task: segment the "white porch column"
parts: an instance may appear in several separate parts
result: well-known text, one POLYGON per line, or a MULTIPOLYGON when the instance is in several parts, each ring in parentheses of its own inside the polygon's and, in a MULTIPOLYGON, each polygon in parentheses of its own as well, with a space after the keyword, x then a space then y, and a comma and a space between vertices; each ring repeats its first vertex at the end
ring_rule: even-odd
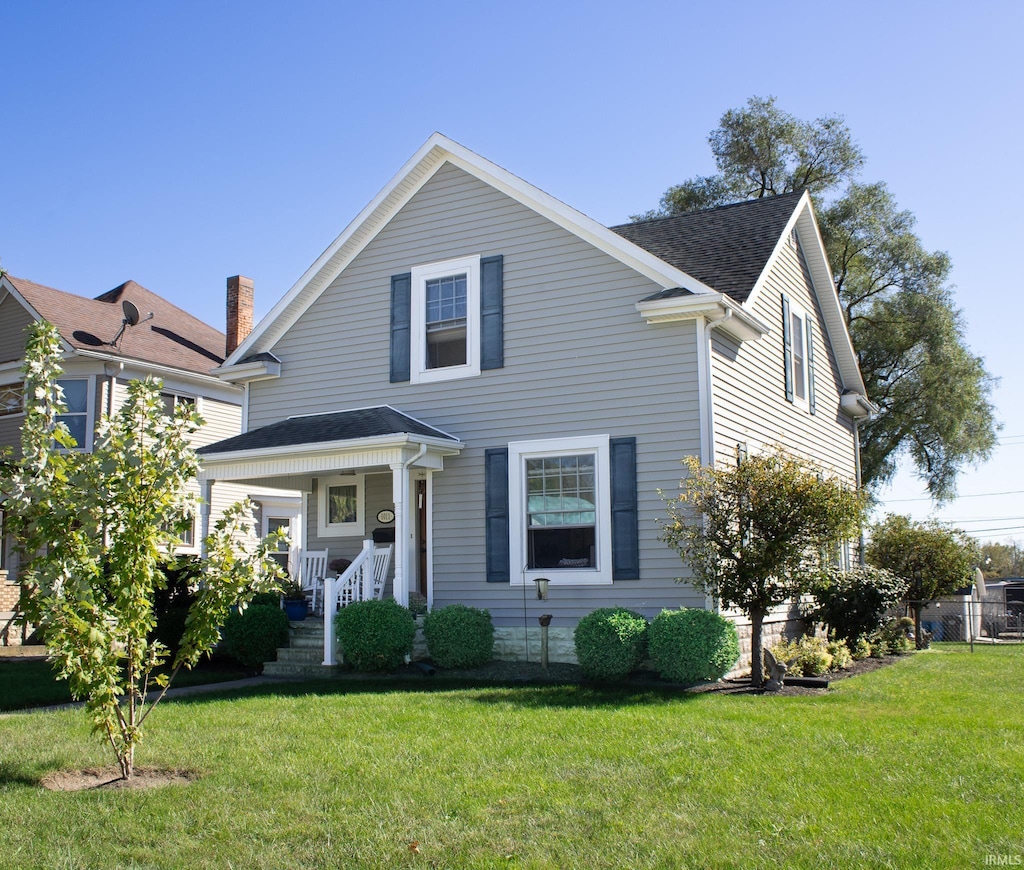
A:
POLYGON ((412 524, 410 520, 410 480, 409 469, 405 463, 394 463, 390 465, 393 477, 393 495, 395 518, 395 539, 393 595, 396 601, 407 608, 409 601, 408 567, 410 563, 409 556, 412 538, 412 524))
POLYGON ((207 554, 206 539, 210 532, 210 528, 212 497, 212 491, 213 481, 209 479, 201 481, 200 486, 201 503, 200 508, 200 547, 201 557, 205 558, 207 554))

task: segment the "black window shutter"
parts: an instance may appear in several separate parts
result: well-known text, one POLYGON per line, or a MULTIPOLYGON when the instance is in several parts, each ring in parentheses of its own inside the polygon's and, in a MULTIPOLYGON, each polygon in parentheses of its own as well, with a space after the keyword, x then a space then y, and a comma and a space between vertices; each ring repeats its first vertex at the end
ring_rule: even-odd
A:
POLYGON ((390 354, 390 383, 410 381, 411 301, 411 272, 391 277, 391 316, 390 331, 391 335, 390 354))
POLYGON ((486 545, 486 582, 510 582, 508 469, 509 459, 507 448, 485 449, 485 503, 486 545))
POLYGON ((806 329, 807 351, 806 350, 807 362, 808 400, 809 406, 809 410, 812 415, 816 413, 815 376, 814 337, 813 321, 808 316, 806 329))
POLYGON ((612 535, 612 581, 640 579, 636 463, 636 438, 632 437, 610 438, 611 515, 612 535))
POLYGON ((787 295, 783 294, 782 300, 784 358, 785 380, 785 389, 786 401, 795 402, 794 387, 793 358, 793 338, 791 330, 790 302, 787 295))
POLYGON ((481 259, 481 349, 480 366, 482 370, 503 368, 503 257, 498 255, 481 259))

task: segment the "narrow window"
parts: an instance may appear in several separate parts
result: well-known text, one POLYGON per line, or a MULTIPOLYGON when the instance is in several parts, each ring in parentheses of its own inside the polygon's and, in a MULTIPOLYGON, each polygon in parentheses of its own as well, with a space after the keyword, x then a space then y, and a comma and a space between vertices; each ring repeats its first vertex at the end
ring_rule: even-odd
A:
POLYGON ((87 434, 88 410, 88 379, 61 379, 57 381, 63 390, 66 413, 57 416, 57 421, 65 424, 80 449, 87 449, 88 445, 87 434))
POLYGON ((801 401, 805 401, 807 396, 806 373, 805 327, 803 317, 794 310, 791 314, 791 330, 793 345, 793 378, 795 397, 801 401))

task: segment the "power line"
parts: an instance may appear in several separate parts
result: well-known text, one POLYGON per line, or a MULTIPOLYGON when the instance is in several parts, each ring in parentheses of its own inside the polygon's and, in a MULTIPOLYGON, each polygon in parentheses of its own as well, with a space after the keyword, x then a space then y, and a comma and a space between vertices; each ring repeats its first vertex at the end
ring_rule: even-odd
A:
MULTIPOLYGON (((1024 490, 1013 491, 986 493, 962 495, 957 496, 955 500, 970 498, 977 498, 1024 494, 1024 490)), ((893 503, 927 501, 932 501, 932 497, 918 497, 916 498, 890 499, 881 499, 880 503, 884 504, 893 503)))

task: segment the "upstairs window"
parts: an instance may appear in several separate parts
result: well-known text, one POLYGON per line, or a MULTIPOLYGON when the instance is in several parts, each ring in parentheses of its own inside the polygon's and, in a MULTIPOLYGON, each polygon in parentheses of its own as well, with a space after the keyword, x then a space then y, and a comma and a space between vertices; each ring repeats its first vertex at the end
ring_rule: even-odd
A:
POLYGON ((783 335, 786 400, 806 409, 813 415, 816 411, 814 357, 814 332, 813 321, 807 312, 791 301, 787 295, 782 296, 783 335))
POLYGON ((411 381, 428 382, 473 376, 480 374, 480 256, 473 256, 413 268, 411 278, 411 381))
POLYGON ((193 409, 196 404, 196 398, 189 396, 180 395, 170 392, 160 392, 160 398, 164 409, 164 413, 168 416, 173 416, 175 407, 182 405, 188 406, 193 409))
POLYGON ((80 379, 62 379, 57 382, 63 390, 66 412, 57 416, 58 422, 64 423, 75 440, 78 448, 84 450, 90 449, 88 435, 89 431, 88 420, 89 400, 89 380, 84 378, 80 379))

